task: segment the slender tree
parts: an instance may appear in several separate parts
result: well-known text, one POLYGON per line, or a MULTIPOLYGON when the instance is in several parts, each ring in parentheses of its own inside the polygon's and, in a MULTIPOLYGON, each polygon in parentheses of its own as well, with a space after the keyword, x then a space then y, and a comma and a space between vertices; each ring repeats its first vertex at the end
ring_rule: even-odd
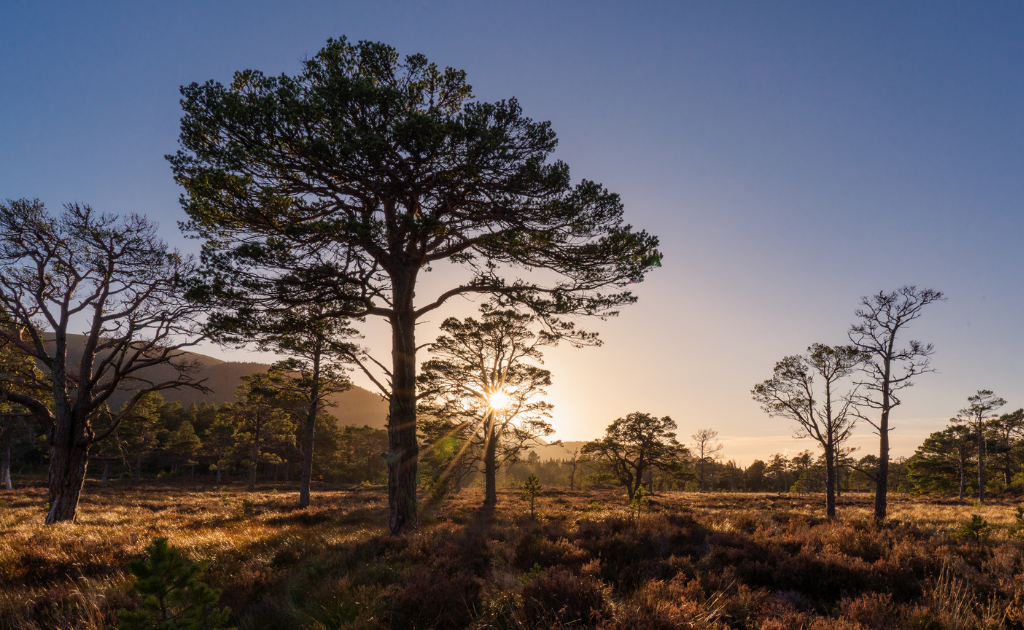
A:
POLYGON ((698 488, 701 492, 706 490, 706 477, 708 468, 715 464, 724 446, 717 440, 718 432, 711 429, 702 429, 690 436, 694 441, 693 443, 698 471, 698 488))
POLYGON ((464 71, 440 69, 420 54, 404 58, 385 44, 331 40, 293 76, 267 77, 256 71, 239 72, 228 88, 212 81, 182 88, 181 151, 170 157, 176 179, 185 188, 184 207, 192 219, 185 229, 205 240, 204 255, 209 267, 234 282, 274 275, 301 287, 302 300, 360 300, 361 310, 344 314, 386 318, 392 329, 391 361, 384 378, 372 377, 390 401, 388 458, 390 529, 393 534, 416 527, 417 420, 416 415, 416 321, 458 295, 487 293, 534 311, 551 333, 592 344, 596 337, 573 326, 573 315, 609 316, 636 299, 627 289, 661 261, 656 238, 622 223, 623 208, 618 196, 587 180, 573 187, 566 164, 547 161, 557 142, 550 125, 525 118, 515 99, 493 103, 474 102, 464 71), (424 300, 416 280, 435 266, 462 268, 464 278, 424 300))
POLYGON ((993 412, 1006 404, 1005 400, 996 396, 991 390, 978 390, 976 394, 968 397, 968 406, 961 411, 950 421, 967 427, 975 437, 977 450, 978 486, 978 499, 980 503, 984 503, 984 493, 986 480, 985 471, 986 439, 989 432, 990 424, 997 419, 993 412))
POLYGON ((42 369, 40 377, 28 379, 0 374, 0 392, 11 402, 25 407, 38 418, 47 432, 49 451, 49 509, 46 524, 74 520, 92 445, 110 435, 147 393, 172 388, 201 387, 193 378, 198 365, 184 357, 181 349, 197 342, 196 308, 182 298, 184 278, 192 273, 192 263, 167 247, 156 235, 155 226, 140 215, 114 216, 99 214, 87 206, 67 205, 61 216, 50 216, 39 201, 18 200, 0 204, 0 307, 15 325, 0 328, 0 337, 20 353, 34 360, 42 369), (99 429, 94 423, 106 413, 107 403, 116 391, 133 391, 124 407, 99 429), (83 326, 82 344, 77 357, 69 356, 70 335, 76 326, 83 326))
POLYGON ((553 432, 548 420, 552 406, 541 398, 551 384, 551 373, 535 364, 542 363, 541 347, 554 342, 555 338, 543 332, 536 334, 530 328, 537 322, 535 317, 510 310, 484 310, 481 320, 449 318, 441 324, 442 335, 430 346, 431 359, 424 364, 419 379, 421 393, 420 412, 430 418, 422 422, 424 434, 430 444, 455 436, 461 445, 453 458, 482 462, 485 479, 485 506, 496 505, 496 480, 498 467, 516 463, 525 451, 553 432))
POLYGON ((658 469, 681 477, 685 476, 683 465, 689 453, 686 447, 679 443, 675 436, 676 424, 669 416, 658 418, 647 413, 633 412, 609 425, 603 438, 585 443, 581 453, 591 456, 603 464, 625 488, 629 499, 633 497, 643 481, 644 475, 649 469, 658 469))
POLYGON ((856 419, 851 412, 852 393, 839 392, 840 381, 852 374, 864 357, 856 348, 849 346, 829 346, 813 343, 806 356, 795 355, 786 357, 776 364, 772 378, 754 386, 752 396, 770 416, 785 418, 794 422, 797 437, 808 437, 816 441, 823 450, 826 466, 826 515, 830 520, 835 518, 837 477, 835 464, 839 447, 849 438, 856 419), (816 376, 821 379, 820 394, 815 389, 814 380, 816 376))
POLYGON ((874 517, 879 521, 886 519, 889 469, 890 411, 901 403, 897 392, 912 385, 914 377, 931 371, 930 358, 934 351, 933 345, 912 340, 905 346, 897 346, 897 339, 909 324, 920 317, 924 308, 930 304, 945 299, 943 293, 930 289, 919 289, 915 286, 904 286, 890 293, 882 292, 861 299, 861 307, 854 312, 858 322, 851 326, 848 335, 852 343, 867 358, 861 365, 862 375, 855 404, 862 410, 878 410, 878 419, 858 413, 858 416, 874 427, 880 438, 878 462, 874 477, 876 483, 874 517))

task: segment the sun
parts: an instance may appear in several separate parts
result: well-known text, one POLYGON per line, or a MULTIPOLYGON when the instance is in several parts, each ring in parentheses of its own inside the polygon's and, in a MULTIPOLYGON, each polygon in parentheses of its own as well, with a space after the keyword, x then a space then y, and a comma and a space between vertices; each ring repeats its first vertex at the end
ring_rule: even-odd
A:
POLYGON ((493 410, 501 410, 506 408, 509 404, 512 401, 506 392, 500 390, 493 393, 488 397, 488 407, 493 410))

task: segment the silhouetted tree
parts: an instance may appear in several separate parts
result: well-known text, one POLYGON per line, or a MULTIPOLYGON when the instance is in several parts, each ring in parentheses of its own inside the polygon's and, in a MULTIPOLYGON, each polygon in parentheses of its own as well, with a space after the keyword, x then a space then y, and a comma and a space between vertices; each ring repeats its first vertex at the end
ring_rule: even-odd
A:
POLYGON ((706 477, 708 469, 712 466, 719 456, 724 446, 717 440, 718 432, 711 429, 702 429, 690 436, 693 440, 694 450, 698 472, 698 489, 702 491, 706 490, 706 477))
POLYGON ((912 340, 904 347, 897 346, 897 338, 906 326, 921 316, 924 306, 946 299, 941 292, 930 289, 919 289, 914 286, 904 286, 890 293, 883 292, 861 299, 861 308, 854 312, 859 321, 850 327, 848 334, 852 344, 868 358, 861 364, 863 376, 855 402, 859 408, 879 410, 878 420, 857 413, 874 427, 880 436, 880 448, 875 476, 876 485, 874 515, 876 520, 884 520, 886 516, 889 468, 889 418, 891 410, 900 404, 897 392, 912 385, 912 377, 931 371, 930 358, 934 351, 933 346, 912 340))
POLYGON ((1000 467, 1003 473, 1005 487, 1011 486, 1014 468, 1015 447, 1024 437, 1024 409, 1019 409, 1013 412, 1001 415, 996 419, 989 422, 989 430, 994 439, 996 450, 1000 460, 1000 467))
POLYGON ((464 72, 431 64, 420 54, 402 59, 390 46, 365 41, 355 45, 336 39, 304 63, 299 75, 268 77, 254 70, 237 73, 230 88, 211 81, 182 88, 181 150, 170 158, 177 181, 187 189, 182 203, 192 219, 186 229, 204 239, 206 260, 227 279, 282 276, 302 287, 302 299, 335 300, 359 299, 363 309, 345 316, 383 316, 392 326, 392 362, 382 389, 390 400, 389 507, 392 534, 416 527, 417 428, 415 327, 418 320, 455 296, 486 292, 534 311, 551 333, 592 344, 595 337, 574 327, 574 315, 608 316, 636 299, 626 288, 660 263, 656 238, 623 223, 620 198, 591 181, 572 186, 566 164, 547 161, 557 142, 550 125, 525 118, 517 102, 475 103, 464 72), (468 271, 468 278, 419 303, 415 298, 419 275, 434 266, 452 264, 468 271))
POLYGON ((59 217, 50 216, 39 201, 18 200, 0 204, 0 306, 14 325, 0 328, 0 337, 42 367, 40 378, 12 383, 0 374, 0 390, 7 399, 30 410, 47 430, 50 455, 48 524, 74 519, 92 445, 111 434, 147 392, 197 385, 192 378, 197 366, 183 359, 181 349, 196 342, 195 307, 182 299, 183 279, 192 272, 192 264, 157 239, 154 225, 140 215, 116 216, 97 214, 90 207, 69 204, 59 217), (134 391, 126 404, 98 432, 94 422, 104 413, 110 397, 120 390, 134 391), (68 336, 77 325, 85 331, 80 357, 68 357, 68 336), (46 338, 40 326, 49 330, 46 338))
POLYGON ((541 346, 554 343, 555 338, 543 332, 536 334, 531 329, 537 318, 510 310, 485 310, 480 321, 473 318, 449 318, 440 325, 442 333, 430 347, 431 359, 424 363, 418 380, 421 391, 420 412, 429 417, 421 422, 424 435, 430 444, 455 436, 461 445, 453 457, 482 462, 485 479, 485 505, 493 506, 496 502, 496 477, 499 466, 515 463, 525 451, 553 432, 549 421, 551 405, 540 398, 551 383, 551 373, 530 362, 542 363, 541 346))
POLYGON ((581 452, 601 462, 626 490, 628 498, 632 499, 643 480, 645 472, 651 467, 680 476, 684 475, 683 465, 690 452, 675 437, 676 423, 668 416, 658 418, 647 413, 633 412, 609 425, 603 438, 586 443, 581 452))
POLYGON ((756 385, 752 391, 753 397, 770 416, 786 418, 796 423, 795 430, 798 437, 809 437, 815 440, 823 450, 826 466, 826 514, 828 519, 835 519, 836 491, 836 453, 841 444, 848 439, 855 423, 855 416, 850 413, 851 394, 844 394, 837 390, 840 381, 850 375, 864 358, 856 348, 848 346, 829 347, 820 343, 809 347, 807 356, 788 356, 776 364, 772 378, 756 385), (821 394, 819 398, 814 385, 815 375, 821 378, 821 394))
POLYGON ((958 487, 958 496, 961 501, 965 498, 967 475, 975 443, 975 439, 969 427, 954 425, 942 431, 930 434, 916 450, 908 465, 910 478, 916 489, 925 492, 944 492, 954 487, 958 487))
POLYGON ((1007 404, 1005 400, 994 395, 991 390, 978 390, 976 394, 968 397, 969 406, 960 410, 955 418, 950 421, 967 427, 975 437, 977 446, 978 488, 978 499, 980 503, 984 503, 985 477, 985 463, 986 437, 989 431, 989 424, 996 419, 992 412, 1007 404))

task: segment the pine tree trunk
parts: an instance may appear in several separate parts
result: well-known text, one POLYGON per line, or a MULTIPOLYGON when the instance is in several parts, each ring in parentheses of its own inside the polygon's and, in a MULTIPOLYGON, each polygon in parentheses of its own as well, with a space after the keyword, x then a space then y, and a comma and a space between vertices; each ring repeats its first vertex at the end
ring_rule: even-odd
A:
POLYGON ((876 482, 876 491, 874 507, 874 517, 877 522, 883 521, 887 515, 887 497, 889 464, 888 395, 887 386, 883 392, 883 407, 879 424, 880 442, 880 450, 876 482))
POLYGON ((253 444, 251 454, 251 461, 249 469, 248 488, 248 492, 255 492, 257 467, 259 455, 259 431, 255 431, 253 438, 253 444))
POLYGON ((50 507, 45 520, 45 525, 74 520, 85 478, 86 469, 88 462, 88 446, 82 446, 76 443, 72 436, 62 439, 56 439, 50 448, 49 483, 49 499, 50 507))
POLYGON ((978 497, 979 503, 984 503, 985 473, 984 448, 984 433, 982 424, 979 421, 978 436, 978 497))
POLYGON ((109 478, 110 461, 104 461, 101 483, 106 484, 109 478))
POLYGON ((221 484, 222 480, 222 472, 221 467, 218 463, 216 471, 216 484, 221 484))
POLYGON ((496 457, 498 438, 496 434, 496 421, 493 411, 490 414, 489 422, 487 426, 487 440, 485 446, 485 468, 486 488, 484 505, 492 507, 496 505, 496 482, 497 466, 496 457))
POLYGON ((411 290, 415 279, 412 271, 403 274, 397 273, 392 276, 395 313, 391 320, 393 342, 392 359, 392 394, 390 400, 388 428, 389 450, 387 458, 388 475, 389 529, 392 536, 417 529, 417 474, 418 448, 416 418, 416 370, 415 317, 411 290))
POLYGON ((961 458, 959 469, 960 474, 959 495, 959 501, 963 501, 965 496, 966 486, 966 477, 965 464, 961 458))
POLYGON ((321 357, 319 350, 313 354, 313 375, 310 394, 310 407, 307 417, 302 446, 303 459, 300 480, 299 505, 302 509, 310 505, 310 488, 313 464, 314 436, 316 418, 318 411, 320 376, 320 361, 321 357))
POLYGON ((829 520, 834 520, 836 515, 836 471, 834 453, 835 448, 833 444, 829 443, 826 447, 825 457, 826 461, 826 518, 829 520))
POLYGON ((11 420, 9 415, 6 420, 3 449, 0 453, 0 473, 4 486, 8 490, 13 490, 10 468, 12 459, 11 450, 11 420))
POLYGON ((134 482, 140 482, 141 478, 142 454, 141 451, 137 454, 136 460, 136 464, 134 472, 134 482))

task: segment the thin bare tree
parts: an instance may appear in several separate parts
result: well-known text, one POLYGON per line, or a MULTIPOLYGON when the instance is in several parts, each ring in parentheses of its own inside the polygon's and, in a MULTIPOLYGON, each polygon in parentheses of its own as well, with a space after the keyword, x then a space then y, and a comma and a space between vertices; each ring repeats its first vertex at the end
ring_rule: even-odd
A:
POLYGON ((770 416, 786 418, 796 423, 794 429, 798 437, 811 437, 823 448, 826 465, 826 517, 831 520, 835 518, 836 504, 836 465, 837 450, 849 437, 857 419, 851 410, 854 391, 843 393, 838 390, 841 380, 851 375, 864 357, 857 348, 850 346, 832 346, 814 344, 808 348, 807 356, 787 356, 775 365, 773 377, 755 386, 752 392, 753 397, 770 416), (820 397, 814 385, 815 375, 821 378, 820 397))
POLYGON ((711 429, 702 429, 690 436, 693 439, 694 453, 697 459, 698 475, 698 488, 701 492, 706 490, 706 479, 708 466, 713 465, 720 457, 721 452, 724 447, 717 439, 718 432, 711 429))
POLYGON ((880 438, 878 463, 874 478, 876 484, 874 516, 877 521, 885 520, 887 512, 890 416, 891 410, 901 403, 896 393, 912 385, 914 377, 934 370, 930 367, 930 358, 934 351, 933 345, 912 340, 902 347, 897 345, 897 338, 911 322, 919 318, 925 306, 946 299, 942 292, 909 285, 888 293, 884 292, 861 298, 861 307, 854 312, 859 321, 851 326, 847 334, 854 346, 868 357, 861 365, 862 371, 855 405, 861 410, 875 410, 880 414, 876 419, 858 412, 858 416, 874 427, 880 438))

